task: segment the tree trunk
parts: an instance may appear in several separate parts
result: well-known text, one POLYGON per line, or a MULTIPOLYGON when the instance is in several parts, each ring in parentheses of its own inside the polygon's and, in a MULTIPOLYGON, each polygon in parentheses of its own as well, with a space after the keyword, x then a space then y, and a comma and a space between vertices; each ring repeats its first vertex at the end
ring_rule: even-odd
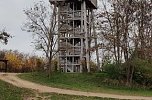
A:
POLYGON ((100 67, 99 54, 97 42, 97 34, 95 28, 95 24, 94 20, 95 22, 94 17, 94 13, 95 12, 91 11, 92 15, 92 19, 93 27, 93 32, 95 44, 96 57, 97 61, 97 71, 100 71, 101 68, 100 67))
POLYGON ((118 14, 116 14, 116 39, 117 53, 117 61, 118 59, 117 63, 120 64, 120 36, 119 25, 118 18, 118 14))

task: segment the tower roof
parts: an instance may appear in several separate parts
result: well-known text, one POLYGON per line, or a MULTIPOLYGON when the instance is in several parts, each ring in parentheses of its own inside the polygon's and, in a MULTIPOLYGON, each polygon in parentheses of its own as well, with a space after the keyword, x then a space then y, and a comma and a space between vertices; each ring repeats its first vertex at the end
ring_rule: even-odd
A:
POLYGON ((97 0, 85 0, 88 1, 92 4, 92 7, 93 5, 96 10, 97 6, 97 0))
MULTIPOLYGON (((95 9, 97 8, 97 0, 85 0, 88 6, 95 9)), ((54 1, 58 2, 65 1, 70 2, 79 1, 83 1, 81 0, 50 0, 50 2, 56 2, 54 1)))

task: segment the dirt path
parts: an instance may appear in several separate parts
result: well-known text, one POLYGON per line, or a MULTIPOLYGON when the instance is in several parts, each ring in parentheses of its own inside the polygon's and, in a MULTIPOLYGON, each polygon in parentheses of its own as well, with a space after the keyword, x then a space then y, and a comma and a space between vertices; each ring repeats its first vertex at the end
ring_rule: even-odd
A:
POLYGON ((36 83, 31 82, 21 79, 16 76, 18 74, 12 73, 0 73, 0 79, 4 81, 12 84, 18 87, 27 88, 31 89, 36 90, 39 92, 43 92, 56 93, 63 94, 74 95, 85 96, 89 96, 104 97, 110 98, 125 99, 140 100, 152 100, 152 97, 148 97, 136 96, 129 96, 119 95, 111 94, 101 93, 85 92, 78 91, 72 90, 63 89, 55 88, 50 87, 41 85, 36 83))

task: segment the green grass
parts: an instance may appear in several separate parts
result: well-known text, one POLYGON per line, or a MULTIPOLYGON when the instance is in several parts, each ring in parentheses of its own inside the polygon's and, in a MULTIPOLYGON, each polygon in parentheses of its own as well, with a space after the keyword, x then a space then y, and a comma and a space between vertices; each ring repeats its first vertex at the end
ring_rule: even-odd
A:
POLYGON ((29 90, 16 87, 7 83, 0 80, 0 100, 22 100, 23 98, 24 97, 31 96, 33 93, 29 90))
POLYGON ((46 100, 115 100, 117 99, 106 98, 92 97, 78 96, 69 95, 57 94, 52 93, 50 94, 51 93, 47 94, 46 93, 44 94, 40 94, 43 98, 44 96, 46 100))
POLYGON ((152 96, 152 91, 144 89, 135 88, 131 88, 118 86, 110 86, 103 84, 102 85, 102 80, 104 76, 104 74, 102 73, 87 74, 83 74, 73 73, 75 74, 69 73, 54 73, 50 78, 50 79, 43 73, 28 73, 26 74, 20 74, 19 77, 24 79, 27 80, 42 84, 54 87, 70 89, 77 90, 86 91, 95 92, 99 92, 115 94, 130 95, 148 96, 152 96))
POLYGON ((38 93, 35 91, 30 90, 23 88, 19 88, 7 83, 0 80, 0 100, 24 100, 22 99, 27 100, 25 99, 34 100, 44 100, 45 97, 45 100, 117 100, 115 99, 106 98, 92 97, 79 96, 67 95, 60 94, 50 93, 38 93))

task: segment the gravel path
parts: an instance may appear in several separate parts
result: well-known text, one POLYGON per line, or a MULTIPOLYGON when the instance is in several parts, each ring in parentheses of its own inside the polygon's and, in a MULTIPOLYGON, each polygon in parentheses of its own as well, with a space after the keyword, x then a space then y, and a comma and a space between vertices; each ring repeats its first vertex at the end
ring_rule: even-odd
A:
POLYGON ((109 98, 124 99, 139 100, 152 100, 152 97, 135 96, 128 96, 120 95, 112 94, 100 93, 86 92, 71 90, 56 88, 46 86, 31 82, 21 79, 16 76, 18 74, 14 73, 0 73, 0 79, 4 81, 14 85, 18 87, 25 88, 34 89, 32 90, 37 90, 39 92, 45 93, 43 92, 54 93, 65 94, 72 95, 87 96, 103 97, 109 98))

